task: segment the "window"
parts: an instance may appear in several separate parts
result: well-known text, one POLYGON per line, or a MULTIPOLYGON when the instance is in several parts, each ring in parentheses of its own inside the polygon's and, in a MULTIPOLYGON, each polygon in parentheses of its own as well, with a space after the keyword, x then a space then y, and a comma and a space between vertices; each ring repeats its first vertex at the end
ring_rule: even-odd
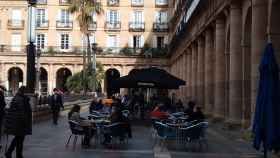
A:
POLYGON ((14 51, 21 51, 21 34, 12 34, 11 39, 11 47, 12 45, 11 50, 14 51))
POLYGON ((132 15, 132 21, 135 23, 143 23, 144 21, 143 11, 134 11, 132 15))
POLYGON ((62 9, 60 13, 60 22, 63 23, 69 23, 70 21, 70 14, 69 13, 66 9, 62 9))
POLYGON ((60 41, 60 49, 63 50, 69 50, 70 48, 69 34, 61 34, 60 41))
POLYGON ((156 39, 157 37, 156 43, 156 47, 159 48, 164 48, 164 37, 162 36, 157 36, 156 39))
POLYGON ((12 26, 21 26, 22 25, 22 21, 21 10, 19 9, 13 9, 12 12, 12 26))
POLYGON ((46 45, 46 38, 45 34, 37 34, 36 39, 36 48, 41 50, 45 49, 46 45))
POLYGON ((168 3, 168 1, 166 0, 155 0, 157 6, 158 5, 167 5, 168 3))
POLYGON ((119 18, 120 20, 120 16, 118 11, 116 10, 111 10, 107 12, 107 20, 110 24, 114 24, 120 21, 119 18))
POLYGON ((137 5, 135 6, 143 5, 144 4, 144 0, 131 0, 132 5, 137 5))
POLYGON ((117 48, 118 46, 118 42, 119 44, 117 35, 109 35, 107 38, 107 47, 112 48, 117 48))
POLYGON ((142 35, 136 35, 132 36, 132 38, 130 42, 130 44, 131 42, 130 47, 135 48, 142 48, 144 45, 144 36, 142 35))
POLYGON ((166 11, 158 11, 157 13, 156 11, 155 18, 155 22, 158 23, 167 23, 168 21, 168 16, 166 11))
POLYGON ((114 6, 119 4, 119 0, 107 0, 107 4, 110 6, 114 6))
POLYGON ((36 26, 39 27, 46 27, 47 23, 46 10, 44 9, 37 9, 36 12, 36 26))

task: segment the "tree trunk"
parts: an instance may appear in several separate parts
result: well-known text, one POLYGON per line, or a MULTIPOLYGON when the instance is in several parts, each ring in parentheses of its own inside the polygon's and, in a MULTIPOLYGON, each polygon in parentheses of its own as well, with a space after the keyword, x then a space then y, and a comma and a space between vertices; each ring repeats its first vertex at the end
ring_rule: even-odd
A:
POLYGON ((86 75, 87 64, 86 61, 86 51, 83 51, 83 75, 82 73, 83 77, 83 83, 82 81, 83 88, 83 92, 85 96, 86 94, 86 90, 87 92, 86 85, 86 81, 85 83, 86 75))

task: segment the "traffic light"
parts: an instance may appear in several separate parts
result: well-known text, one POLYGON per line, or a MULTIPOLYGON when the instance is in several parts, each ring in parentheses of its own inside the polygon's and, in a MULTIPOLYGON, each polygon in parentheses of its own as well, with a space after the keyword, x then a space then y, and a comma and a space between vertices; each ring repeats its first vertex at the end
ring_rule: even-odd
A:
POLYGON ((28 3, 31 5, 35 5, 37 2, 37 0, 28 0, 28 3))

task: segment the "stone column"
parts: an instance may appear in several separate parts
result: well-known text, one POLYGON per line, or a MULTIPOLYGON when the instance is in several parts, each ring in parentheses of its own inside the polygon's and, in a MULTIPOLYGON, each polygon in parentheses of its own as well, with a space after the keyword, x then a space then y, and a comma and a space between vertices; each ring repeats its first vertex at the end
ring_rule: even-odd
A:
POLYGON ((224 119, 225 113, 225 21, 222 19, 218 19, 216 20, 215 31, 215 36, 216 40, 215 45, 215 84, 215 93, 214 112, 214 117, 219 120, 222 119, 224 119))
POLYGON ((190 100, 191 99, 193 94, 192 93, 192 72, 191 74, 192 70, 192 52, 190 48, 188 48, 187 51, 187 66, 188 64, 187 69, 187 80, 186 82, 187 86, 187 90, 188 98, 186 99, 190 100))
MULTIPOLYGON (((184 52, 183 61, 184 61, 183 64, 183 76, 184 74, 183 80, 187 82, 187 71, 188 67, 187 62, 187 51, 184 52)), ((184 103, 187 99, 187 95, 188 97, 187 91, 187 87, 185 84, 184 89, 184 103)))
POLYGON ((197 101, 197 46, 195 42, 193 45, 192 43, 192 99, 196 101, 197 101))
POLYGON ((205 35, 205 75, 205 111, 207 115, 211 115, 213 114, 214 96, 214 65, 215 61, 214 44, 214 40, 212 30, 208 29, 207 28, 205 35))
POLYGON ((268 10, 267 0, 253 0, 252 3, 252 36, 251 43, 252 41, 251 47, 252 45, 251 52, 252 50, 251 61, 251 94, 252 112, 255 112, 255 108, 257 92, 258 88, 259 76, 259 66, 262 54, 264 50, 265 46, 267 42, 267 35, 266 35, 268 19, 267 16, 267 8, 268 10))
POLYGON ((55 75, 53 64, 50 64, 49 67, 48 77, 49 87, 49 93, 51 94, 54 87, 55 89, 55 82, 54 84, 55 80, 56 73, 55 75))
POLYGON ((204 38, 200 37, 198 40, 198 60, 197 77, 197 88, 198 102, 198 106, 200 106, 204 108, 205 104, 204 103, 204 65, 205 65, 204 61, 205 47, 205 43, 204 38))
POLYGON ((232 124, 241 125, 242 115, 242 46, 241 48, 242 33, 240 30, 240 26, 242 26, 242 13, 241 6, 238 4, 231 4, 230 9, 230 55, 229 76, 229 114, 228 123, 232 124))

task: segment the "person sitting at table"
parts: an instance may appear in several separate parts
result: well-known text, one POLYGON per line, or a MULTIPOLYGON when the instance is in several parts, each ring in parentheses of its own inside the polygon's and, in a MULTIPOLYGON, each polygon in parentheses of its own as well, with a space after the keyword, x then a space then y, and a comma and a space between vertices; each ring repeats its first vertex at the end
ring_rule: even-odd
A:
POLYGON ((183 112, 184 110, 183 102, 181 100, 180 98, 176 104, 176 112, 183 112))
POLYGON ((95 111, 102 111, 104 106, 102 103, 102 102, 101 98, 98 102, 95 100, 92 101, 90 105, 90 112, 95 111))
POLYGON ((91 127, 91 123, 84 118, 83 119, 80 115, 80 106, 76 104, 75 104, 68 114, 68 119, 76 122, 80 124, 79 125, 83 128, 84 132, 85 133, 84 138, 82 142, 82 146, 85 147, 89 147, 90 145, 90 140, 92 137, 94 132, 93 131, 90 127, 91 127))
POLYGON ((157 105, 151 113, 150 114, 151 119, 152 118, 161 119, 166 119, 170 116, 169 113, 168 113, 164 111, 164 107, 161 105, 158 106, 157 105))
POLYGON ((201 107, 198 107, 198 106, 194 108, 194 111, 190 116, 188 120, 191 121, 195 121, 196 123, 203 122, 205 120, 205 116, 201 109, 201 107))
POLYGON ((195 102, 191 101, 189 101, 188 104, 188 108, 184 111, 185 115, 187 115, 189 117, 193 114, 195 105, 195 102))

